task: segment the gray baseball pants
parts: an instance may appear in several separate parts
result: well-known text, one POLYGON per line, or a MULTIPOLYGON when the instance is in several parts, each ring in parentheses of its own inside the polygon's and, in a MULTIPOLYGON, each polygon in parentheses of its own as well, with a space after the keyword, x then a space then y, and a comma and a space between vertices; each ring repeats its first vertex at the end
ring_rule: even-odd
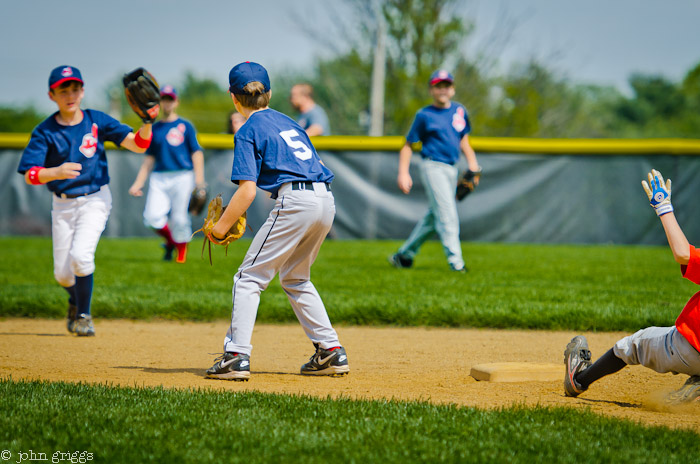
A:
POLYGON ((615 355, 629 365, 642 365, 660 373, 682 373, 690 375, 700 375, 700 353, 677 331, 675 327, 650 327, 639 331, 618 341, 613 348, 615 355))
POLYGON ((325 349, 340 345, 337 335, 331 324, 324 305, 310 278, 310 268, 317 256, 322 243, 330 230, 335 214, 334 198, 323 183, 315 183, 313 190, 293 190, 288 182, 280 188, 275 205, 265 223, 256 234, 241 265, 233 279, 232 298, 233 302, 231 322, 225 338, 224 351, 250 354, 252 350, 251 339, 260 299, 260 293, 267 288, 270 281, 279 273, 279 280, 304 331, 310 340, 325 349))

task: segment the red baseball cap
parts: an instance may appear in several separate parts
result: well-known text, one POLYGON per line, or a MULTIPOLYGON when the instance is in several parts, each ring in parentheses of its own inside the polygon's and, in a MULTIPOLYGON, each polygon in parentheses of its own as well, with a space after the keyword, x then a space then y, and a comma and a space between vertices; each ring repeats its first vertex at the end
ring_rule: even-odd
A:
POLYGON ((63 83, 70 80, 76 81, 82 84, 84 83, 80 72, 77 68, 65 65, 64 66, 60 66, 52 70, 49 79, 49 88, 50 90, 54 89, 63 83))
POLYGON ((177 99, 177 92, 175 88, 171 85, 166 85, 162 87, 161 86, 160 93, 161 97, 166 96, 172 97, 173 99, 177 99))
POLYGON ((448 82, 451 84, 455 81, 451 73, 444 69, 440 69, 435 71, 431 74, 429 82, 431 86, 436 84, 440 82, 448 82))

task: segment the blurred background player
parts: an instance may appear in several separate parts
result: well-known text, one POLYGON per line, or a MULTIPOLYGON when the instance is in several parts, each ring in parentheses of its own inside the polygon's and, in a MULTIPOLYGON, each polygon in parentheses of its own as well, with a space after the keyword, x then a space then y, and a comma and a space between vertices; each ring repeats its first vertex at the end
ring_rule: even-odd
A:
POLYGON ((228 121, 227 133, 231 134, 235 134, 238 130, 245 122, 245 117, 235 110, 234 110, 229 113, 228 119, 227 123, 228 121))
POLYGON ((18 172, 24 175, 27 183, 33 185, 45 184, 52 193, 52 236, 55 280, 69 293, 69 306, 67 320, 67 330, 80 336, 95 336, 91 310, 95 265, 95 252, 100 237, 105 228, 112 206, 107 160, 104 145, 106 140, 134 152, 143 153, 149 145, 152 133, 150 124, 144 124, 135 135, 130 127, 99 111, 89 109, 81 110, 80 105, 84 96, 83 81, 80 71, 73 66, 60 66, 51 71, 49 78, 49 97, 59 109, 35 128, 20 160, 18 172))
MULTIPOLYGON (((407 240, 389 260, 397 268, 410 268, 413 264, 413 260, 422 244, 436 232, 439 236, 450 267, 453 271, 467 272, 462 256, 459 232, 459 221, 455 196, 458 179, 458 169, 456 165, 461 152, 465 155, 469 169, 475 172, 480 171, 476 155, 469 142, 470 125, 466 109, 463 105, 451 101, 455 93, 452 74, 444 70, 437 70, 430 76, 429 89, 434 103, 418 111, 399 156, 398 185, 403 193, 408 194, 413 184, 409 169, 413 152, 411 145, 420 141, 422 145, 421 155, 422 159, 420 168, 429 203, 429 209, 421 221, 415 227, 407 240)), ((478 185, 479 179, 473 181, 478 185)))
POLYGON ((331 135, 330 124, 326 113, 323 108, 316 103, 313 98, 313 89, 311 85, 307 84, 295 84, 290 91, 290 103, 300 114, 297 120, 298 124, 305 130, 308 136, 326 136, 331 135))
POLYGON ((190 122, 179 117, 176 112, 179 102, 176 89, 169 85, 161 87, 161 119, 153 125, 153 139, 141 167, 133 184, 129 189, 130 194, 137 197, 143 195, 142 189, 150 174, 148 193, 143 215, 145 225, 151 228, 165 239, 165 249, 164 260, 171 261, 173 250, 177 251, 176 263, 186 262, 187 245, 191 238, 191 221, 188 209, 191 194, 195 186, 200 189, 206 187, 204 176, 204 159, 202 149, 198 142, 195 129, 190 122))
MULTIPOLYGON (((669 404, 690 402, 700 397, 700 292, 697 292, 685 305, 674 326, 645 328, 620 340, 593 364, 591 356, 585 336, 575 336, 566 347, 565 356, 566 374, 564 384, 566 396, 575 397, 587 390, 592 383, 607 375, 617 372, 627 365, 642 365, 660 373, 683 373, 691 376, 680 389, 666 396, 666 400, 669 404)), ((683 277, 700 285, 700 251, 691 245, 676 220, 671 202, 671 181, 664 182, 662 174, 655 170, 648 174, 649 183, 643 180, 642 184, 652 206, 659 217, 675 260, 679 264, 683 277)))
POLYGON ((247 380, 250 374, 251 339, 261 294, 278 272, 280 283, 304 331, 315 347, 315 352, 301 370, 302 375, 341 375, 349 372, 347 356, 330 321, 321 297, 310 280, 310 270, 335 217, 335 201, 329 185, 335 176, 323 164, 304 130, 289 117, 268 107, 271 94, 269 75, 263 66, 252 62, 243 62, 232 68, 229 75, 230 91, 234 106, 248 120, 235 135, 234 157, 231 180, 239 186, 212 232, 214 240, 221 240, 255 199, 258 186, 277 200, 267 220, 257 232, 234 278, 231 322, 224 341, 224 352, 207 371, 207 377, 226 380, 247 380))

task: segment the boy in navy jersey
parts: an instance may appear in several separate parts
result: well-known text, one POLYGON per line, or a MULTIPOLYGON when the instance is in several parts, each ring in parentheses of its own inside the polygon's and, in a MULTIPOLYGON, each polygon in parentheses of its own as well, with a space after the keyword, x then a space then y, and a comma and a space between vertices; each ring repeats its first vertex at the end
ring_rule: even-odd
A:
POLYGON ((190 217, 188 211, 190 197, 195 185, 199 188, 206 187, 204 179, 204 162, 203 151, 197 140, 195 129, 190 122, 182 118, 175 112, 179 104, 176 90, 173 86, 167 85, 161 89, 161 103, 162 119, 153 125, 153 138, 146 156, 129 193, 134 196, 143 196, 142 189, 150 173, 149 187, 144 214, 144 224, 166 239, 164 260, 168 261, 172 259, 173 250, 177 250, 176 262, 183 264, 186 260, 187 244, 190 240, 192 234, 190 217))
MULTIPOLYGON (((430 77, 430 93, 433 100, 433 104, 418 111, 403 148, 399 155, 399 169, 397 183, 403 193, 408 194, 413 186, 409 170, 412 154, 412 143, 422 142, 421 158, 421 172, 429 202, 429 209, 421 221, 415 227, 409 237, 396 253, 389 258, 392 265, 399 268, 410 268, 421 245, 435 233, 439 236, 450 267, 453 271, 466 272, 461 250, 459 235, 459 223, 455 195, 458 178, 458 170, 456 166, 461 152, 465 155, 470 170, 476 172, 480 171, 474 151, 469 143, 470 123, 464 106, 451 100, 455 93, 452 74, 444 70, 437 70, 430 77)), ((474 182, 478 184, 479 179, 475 177, 474 182)))
POLYGON ((335 215, 334 199, 330 186, 334 176, 323 164, 304 130, 292 119, 268 107, 271 93, 268 72, 258 63, 246 62, 233 67, 229 74, 229 90, 236 108, 247 120, 234 136, 235 147, 231 180, 239 186, 212 232, 215 239, 220 239, 249 207, 256 195, 258 186, 277 200, 267 220, 255 236, 242 263, 234 277, 232 319, 225 338, 224 353, 207 372, 207 377, 228 380, 248 380, 250 373, 251 338, 261 293, 278 272, 280 282, 306 334, 315 346, 315 352, 301 370, 303 375, 342 375, 349 372, 347 357, 331 324, 321 298, 310 280, 310 269, 331 226, 335 215))
POLYGON ((110 141, 133 152, 142 153, 148 148, 151 138, 151 124, 145 124, 134 134, 131 128, 100 111, 79 109, 84 94, 82 77, 79 69, 69 66, 60 66, 52 70, 49 79, 49 98, 57 104, 58 110, 35 128, 20 160, 18 172, 24 175, 27 183, 33 185, 45 184, 53 194, 52 227, 54 274, 57 281, 69 294, 67 330, 80 336, 95 336, 91 312, 91 301, 95 266, 94 257, 98 241, 105 227, 113 203, 108 185, 109 179, 104 143, 110 141))

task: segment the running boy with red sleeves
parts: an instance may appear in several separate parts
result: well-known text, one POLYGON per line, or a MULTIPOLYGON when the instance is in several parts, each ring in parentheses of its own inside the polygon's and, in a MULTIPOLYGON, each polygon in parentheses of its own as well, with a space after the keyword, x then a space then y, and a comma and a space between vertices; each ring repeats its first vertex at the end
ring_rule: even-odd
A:
POLYGON ((91 312, 91 300, 93 289, 94 258, 98 241, 105 228, 112 205, 112 199, 108 184, 109 180, 107 160, 104 145, 105 141, 110 141, 133 152, 142 153, 148 148, 152 136, 150 124, 145 124, 134 134, 131 128, 102 112, 89 109, 81 110, 80 106, 84 93, 82 75, 76 67, 60 65, 49 74, 49 98, 56 103, 58 110, 35 128, 20 160, 18 171, 30 185, 46 184, 53 197, 52 212, 52 228, 54 271, 55 280, 69 293, 67 330, 80 336, 95 336, 91 312))
POLYGON ((180 103, 174 86, 167 85, 160 88, 161 102, 161 120, 152 125, 153 139, 145 158, 134 182, 128 191, 132 195, 138 197, 143 195, 142 189, 150 173, 149 187, 143 216, 145 225, 166 239, 164 260, 171 261, 173 250, 177 250, 176 263, 186 262, 187 245, 192 235, 190 215, 187 210, 193 188, 205 188, 203 151, 198 142, 194 126, 175 112, 180 103))
MULTIPOLYGON (((687 302, 673 327, 648 327, 620 340, 594 363, 591 363, 591 356, 585 336, 577 336, 572 339, 565 351, 566 374, 564 384, 566 396, 575 397, 587 390, 592 383, 604 376, 617 372, 627 365, 640 364, 661 373, 683 373, 691 376, 682 387, 665 398, 669 404, 695 401, 700 395, 700 291, 687 302)), ((670 248, 683 276, 693 282, 700 285, 700 250, 690 245, 675 217, 671 199, 671 179, 664 183, 661 173, 653 169, 648 175, 649 183, 641 181, 652 206, 659 217, 666 234, 670 248)))

